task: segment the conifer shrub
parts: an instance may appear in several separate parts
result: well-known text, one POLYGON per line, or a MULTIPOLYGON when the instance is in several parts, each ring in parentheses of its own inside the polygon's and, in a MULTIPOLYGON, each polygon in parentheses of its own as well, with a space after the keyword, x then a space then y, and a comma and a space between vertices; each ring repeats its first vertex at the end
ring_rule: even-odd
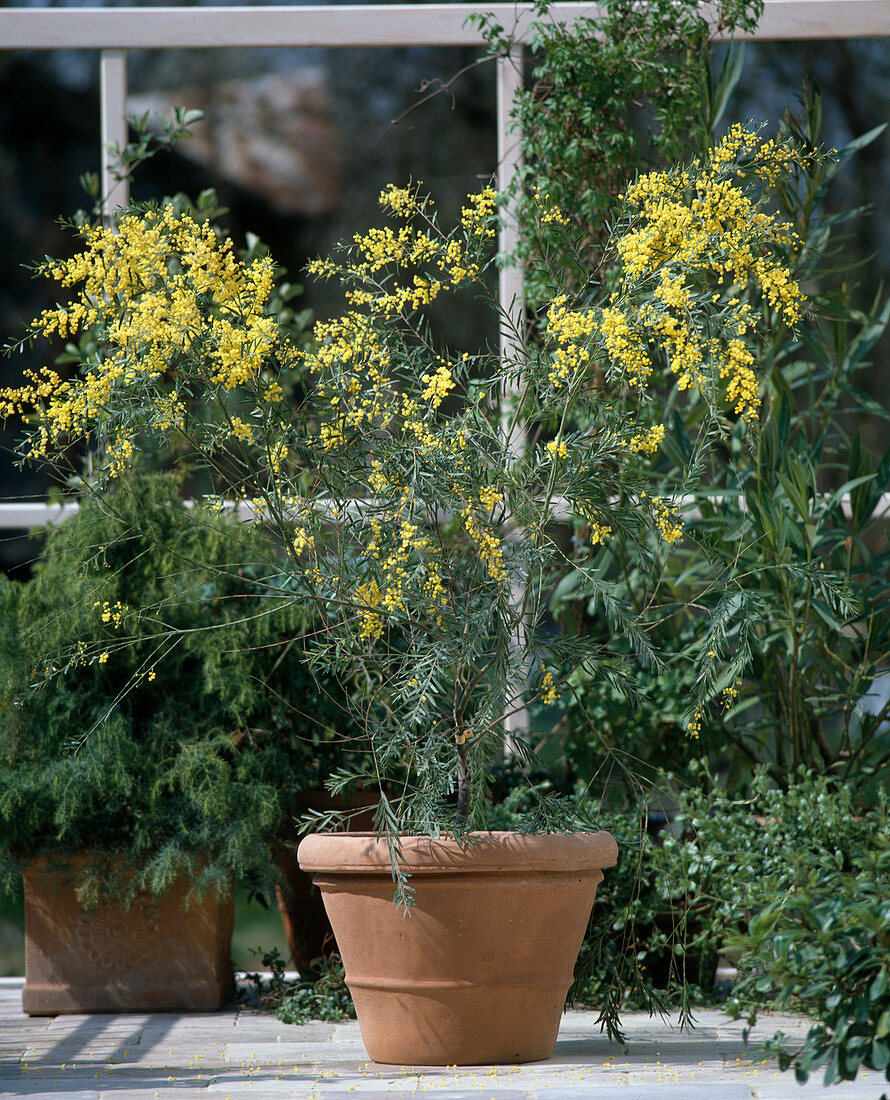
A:
POLYGON ((109 495, 86 499, 76 517, 47 532, 44 553, 31 582, 0 581, 0 852, 5 853, 0 886, 13 883, 16 863, 43 854, 102 849, 119 857, 78 885, 85 903, 108 891, 131 897, 138 887, 162 893, 182 871, 190 875, 197 891, 241 879, 261 888, 271 883, 270 847, 295 792, 318 786, 326 770, 337 765, 348 734, 337 698, 313 677, 305 657, 311 615, 278 585, 273 562, 260 565, 251 526, 186 505, 172 477, 154 475, 109 495))

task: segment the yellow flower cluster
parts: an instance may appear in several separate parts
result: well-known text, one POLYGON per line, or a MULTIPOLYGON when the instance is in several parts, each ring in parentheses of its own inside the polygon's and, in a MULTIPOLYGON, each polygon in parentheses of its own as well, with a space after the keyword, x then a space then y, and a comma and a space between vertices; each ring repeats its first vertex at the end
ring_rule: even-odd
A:
POLYGON ((416 235, 410 226, 403 227, 396 233, 391 227, 373 227, 365 234, 355 234, 353 238, 363 262, 356 270, 364 277, 377 273, 391 264, 406 265, 417 262, 423 256, 418 254, 418 249, 433 244, 425 234, 416 235))
POLYGON ((589 524, 588 540, 592 548, 598 545, 603 545, 612 536, 612 528, 608 525, 594 521, 589 524))
POLYGON ((638 453, 652 454, 657 450, 663 441, 665 433, 665 426, 660 424, 634 434, 629 441, 628 445, 631 451, 638 453))
POLYGON ((641 495, 641 501, 647 506, 660 533, 663 540, 669 544, 676 542, 682 537, 684 528, 681 521, 675 516, 667 502, 661 498, 650 496, 644 491, 641 495))
POLYGON ((101 621, 112 625, 117 628, 121 627, 123 620, 129 609, 118 600, 113 604, 107 601, 102 603, 96 602, 93 606, 102 608, 100 615, 101 621))
POLYGON ((543 225, 558 225, 567 228, 571 223, 571 218, 557 206, 551 202, 549 196, 541 194, 540 189, 536 187, 533 193, 533 200, 538 212, 539 221, 543 225))
MULTIPOLYGON (((461 464, 468 437, 438 411, 457 385, 458 369, 465 369, 467 354, 455 364, 440 354, 426 370, 411 371, 402 355, 404 332, 416 343, 413 314, 441 292, 478 278, 481 246, 490 235, 497 194, 490 188, 468 199, 460 218, 468 242, 436 232, 428 200, 419 201, 415 191, 390 187, 380 195, 381 205, 410 224, 371 230, 355 237, 348 261, 340 267, 320 261, 314 268, 321 276, 340 275, 346 284, 350 309, 340 317, 315 325, 315 341, 301 356, 314 383, 315 429, 322 452, 339 452, 354 468, 353 490, 361 497, 362 480, 370 490, 369 513, 351 530, 369 532, 354 548, 362 565, 359 579, 333 578, 336 587, 347 581, 347 599, 356 610, 355 628, 359 638, 372 645, 381 639, 391 619, 409 614, 441 626, 450 588, 442 546, 425 533, 426 504, 416 499, 401 470, 386 461, 388 447, 409 448, 417 465, 466 476, 461 464)), ((476 559, 488 575, 502 578, 507 574, 500 542, 490 527, 490 514, 500 495, 495 490, 480 490, 478 504, 455 485, 463 525, 475 549, 476 559), (480 504, 487 510, 487 523, 475 514, 480 504)), ((322 554, 306 572, 325 568, 322 554)))
POLYGON ((315 392, 320 401, 326 401, 335 417, 334 423, 323 423, 319 430, 322 447, 329 450, 345 445, 350 434, 362 429, 387 430, 398 407, 389 371, 390 358, 371 319, 359 311, 352 311, 331 321, 316 323, 314 330, 315 341, 301 356, 311 374, 319 379, 315 392))
POLYGON ((541 703, 548 705, 556 702, 559 696, 552 673, 548 670, 546 670, 543 677, 540 692, 541 703))
POLYGON ((297 526, 294 531, 292 542, 292 549, 297 556, 306 550, 314 548, 314 537, 304 526, 297 526))
POLYGON ((467 204, 463 206, 461 214, 461 223, 466 235, 479 239, 494 238, 496 234, 493 224, 493 220, 497 207, 497 193, 493 188, 487 187, 468 197, 467 204))
POLYGON ((251 444, 254 440, 254 435, 253 428, 247 424, 239 417, 236 416, 231 419, 230 434, 237 440, 244 443, 251 444))
POLYGON ((269 467, 275 475, 281 475, 283 466, 290 453, 290 449, 281 439, 273 443, 269 451, 268 459, 269 467))
MULTIPOLYGON (((461 211, 461 226, 468 237, 484 240, 492 238, 496 235, 493 222, 497 209, 497 191, 490 187, 485 187, 468 197, 461 211)), ((426 215, 433 205, 429 197, 421 200, 419 196, 419 189, 423 182, 418 180, 412 188, 400 187, 390 184, 379 194, 379 206, 406 220, 412 219, 418 215, 426 215)), ((427 237, 427 244, 433 252, 432 241, 427 237)))
POLYGON ((135 456, 135 446, 131 440, 118 433, 114 437, 113 442, 107 447, 106 455, 110 477, 118 477, 130 467, 135 456))
POLYGON ((0 418, 4 419, 15 416, 24 416, 39 406, 47 399, 53 397, 57 398, 64 394, 70 387, 69 383, 65 382, 58 373, 51 369, 44 367, 39 372, 25 371, 25 377, 31 379, 30 383, 14 388, 0 389, 0 418))
POLYGON ((759 312, 770 310, 790 326, 799 320, 802 294, 788 267, 776 256, 795 247, 796 237, 774 214, 764 209, 757 181, 772 187, 787 171, 795 156, 789 148, 771 141, 761 142, 757 135, 737 125, 712 150, 706 160, 680 173, 651 173, 640 178, 626 193, 627 202, 639 211, 633 226, 616 243, 623 268, 623 283, 602 315, 600 327, 611 360, 621 368, 630 386, 644 385, 651 372, 647 349, 650 343, 663 349, 679 389, 701 388, 713 371, 726 383, 726 398, 740 417, 751 420, 760 408, 752 355, 740 340, 756 322, 756 311, 736 295, 745 288, 759 297, 759 312), (700 304, 721 305, 721 287, 733 288, 735 296, 719 308, 725 331, 735 333, 736 339, 714 339, 700 315, 700 304), (631 302, 647 292, 650 299, 631 322, 631 302))
MULTIPOLYGON (((447 592, 443 584, 439 572, 434 567, 427 565, 427 571, 428 575, 422 586, 422 592, 425 597, 434 608, 442 606, 446 603, 447 597, 447 592)), ((437 616, 437 620, 441 625, 441 617, 437 616)))
MULTIPOLYGON (((266 313, 273 286, 273 264, 266 257, 246 263, 237 258, 229 241, 220 242, 210 224, 198 222, 168 206, 122 217, 117 231, 97 226, 83 232, 84 248, 69 260, 46 262, 42 273, 77 292, 72 303, 43 312, 31 325, 32 335, 72 337, 98 325, 104 354, 80 378, 66 383, 54 372, 44 369, 25 386, 0 393, 0 415, 42 413, 41 428, 31 436, 31 456, 44 456, 65 437, 89 433, 122 390, 138 390, 150 426, 163 433, 182 427, 185 408, 176 393, 162 387, 189 370, 203 383, 231 390, 257 377, 272 355, 281 353, 277 323, 266 313)), ((119 473, 131 462, 135 452, 134 439, 119 433, 109 450, 110 473, 119 473)))
POLYGON ((738 338, 728 342, 726 353, 726 361, 720 365, 720 379, 729 378, 726 394, 728 403, 735 405, 735 412, 747 418, 751 417, 759 402, 756 376, 753 369, 754 357, 749 348, 738 338))
POLYGON ((572 506, 577 515, 583 519, 588 526, 588 540, 591 547, 604 544, 612 534, 612 529, 609 525, 605 524, 582 502, 572 502, 572 506))
POLYGON ((347 438, 343 432, 342 427, 338 424, 331 425, 326 423, 320 425, 319 432, 319 437, 323 447, 325 450, 332 451, 344 447, 347 443, 347 438))
POLYGON ((559 389, 571 382, 590 360, 589 344, 597 323, 592 310, 574 310, 567 307, 567 296, 559 295, 551 302, 547 312, 545 338, 554 348, 548 379, 554 389, 559 389))
POLYGON ((433 373, 424 374, 421 379, 426 385, 421 395, 422 399, 429 402, 432 408, 437 408, 454 387, 454 383, 451 372, 447 366, 443 364, 433 373))
POLYGON ((412 189, 406 187, 400 188, 393 184, 389 184, 380 194, 378 202, 381 208, 390 210, 394 213, 406 217, 411 217, 421 209, 421 205, 418 200, 416 188, 412 189))
POLYGON ((155 399, 153 409, 153 418, 150 425, 159 432, 166 433, 181 429, 185 426, 186 409, 179 397, 174 393, 169 394, 159 393, 155 399))
POLYGON ((314 277, 326 279, 333 277, 340 273, 341 268, 329 258, 316 258, 307 263, 307 272, 314 277))
POLYGON ((445 244, 438 262, 439 269, 447 275, 452 286, 457 287, 474 282, 479 278, 480 272, 478 264, 473 261, 458 239, 451 239, 445 244))
POLYGON ((373 641, 379 640, 382 636, 384 626, 382 617, 377 610, 381 602, 381 593, 375 580, 359 586, 356 591, 356 602, 360 609, 360 637, 366 640, 373 641))
POLYGON ((612 360, 621 364, 628 384, 633 387, 641 387, 646 384, 653 369, 645 341, 639 333, 632 328, 625 313, 614 305, 603 309, 598 327, 608 353, 612 360))
POLYGON ((353 235, 356 259, 342 268, 328 260, 313 261, 309 272, 326 277, 339 273, 354 284, 347 292, 347 298, 353 306, 386 316, 407 315, 431 304, 446 287, 456 287, 472 283, 480 277, 480 267, 474 255, 487 239, 496 234, 492 227, 498 196, 492 188, 485 188, 468 198, 461 214, 461 224, 467 240, 465 245, 455 237, 432 237, 427 229, 412 224, 417 217, 426 218, 430 200, 419 200, 416 189, 398 188, 391 185, 380 194, 379 205, 407 223, 396 230, 390 227, 372 227, 367 233, 353 235), (433 265, 433 271, 417 270, 433 265))
POLYGON ((445 598, 445 590, 434 560, 439 550, 412 518, 417 506, 410 489, 390 482, 384 475, 379 461, 375 459, 369 481, 376 492, 389 495, 390 501, 380 512, 367 520, 373 535, 363 551, 364 559, 372 569, 373 578, 362 582, 356 593, 356 601, 363 609, 360 615, 360 637, 373 642, 381 637, 386 618, 406 608, 406 600, 411 589, 420 592, 426 603, 426 611, 438 620, 445 598), (422 568, 419 573, 412 567, 422 561, 422 568))
POLYGON ((742 683, 742 680, 736 680, 735 682, 724 687, 722 694, 722 701, 724 708, 730 708, 739 696, 742 683))
POLYGON ((414 275, 409 285, 395 287, 389 295, 360 290, 351 290, 346 292, 347 299, 357 307, 368 306, 383 314, 396 315, 418 310, 432 303, 442 290, 442 283, 438 279, 428 280, 418 275, 414 275))
POLYGON ((485 529, 474 514, 472 505, 468 505, 462 510, 461 517, 464 528, 475 544, 480 557, 484 563, 491 578, 498 582, 503 582, 507 576, 507 571, 500 539, 490 531, 485 529))

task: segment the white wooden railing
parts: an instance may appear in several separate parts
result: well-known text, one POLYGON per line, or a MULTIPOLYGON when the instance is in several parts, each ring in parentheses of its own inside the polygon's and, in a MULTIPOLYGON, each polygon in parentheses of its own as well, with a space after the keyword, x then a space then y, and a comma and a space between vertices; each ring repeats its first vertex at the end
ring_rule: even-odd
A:
MULTIPOLYGON (((490 11, 504 28, 515 28, 515 46, 510 55, 497 61, 497 156, 499 184, 503 186, 511 178, 518 159, 519 134, 509 132, 510 109, 520 81, 522 46, 534 17, 528 4, 482 3, 307 6, 131 8, 0 8, 0 49, 21 50, 85 49, 101 51, 100 92, 103 192, 113 206, 126 201, 126 184, 113 179, 104 150, 113 144, 123 147, 127 140, 127 50, 185 48, 462 46, 482 44, 479 32, 466 21, 470 14, 490 11)), ((765 0, 763 15, 754 33, 743 37, 759 40, 784 40, 880 37, 890 35, 890 0, 765 0)), ((64 517, 62 507, 41 503, 0 503, 0 529, 25 529, 64 517)), ((501 271, 499 296, 502 308, 511 313, 522 297, 521 273, 516 267, 501 271)), ((595 3, 554 3, 551 18, 569 23, 597 12, 595 3)), ((516 240, 515 227, 507 224, 501 234, 500 251, 510 253, 516 240)))

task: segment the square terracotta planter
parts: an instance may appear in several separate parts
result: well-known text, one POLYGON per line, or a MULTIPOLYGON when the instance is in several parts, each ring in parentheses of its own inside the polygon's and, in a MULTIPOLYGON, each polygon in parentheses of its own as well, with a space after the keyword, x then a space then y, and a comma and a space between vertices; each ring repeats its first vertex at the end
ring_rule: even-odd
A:
POLYGON ((234 987, 230 946, 235 914, 231 895, 221 903, 213 890, 186 909, 183 903, 188 888, 183 880, 160 898, 141 894, 127 911, 113 903, 103 903, 86 913, 75 897, 73 875, 49 860, 33 864, 24 871, 26 980, 22 996, 23 1011, 32 1016, 79 1013, 208 1010, 218 1009, 234 987))

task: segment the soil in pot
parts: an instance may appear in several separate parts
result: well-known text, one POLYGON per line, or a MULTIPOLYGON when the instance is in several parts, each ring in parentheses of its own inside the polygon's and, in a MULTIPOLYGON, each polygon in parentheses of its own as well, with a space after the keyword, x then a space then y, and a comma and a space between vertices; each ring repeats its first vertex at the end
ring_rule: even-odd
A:
POLYGON ((617 861, 617 844, 608 832, 563 834, 474 833, 468 846, 449 839, 402 837, 402 861, 410 876, 417 906, 407 915, 395 905, 387 843, 370 834, 314 834, 304 839, 299 848, 299 860, 320 888, 344 965, 366 1048, 373 1061, 390 1064, 443 1065, 499 1064, 540 1060, 552 1055, 566 997, 602 870, 617 861))

